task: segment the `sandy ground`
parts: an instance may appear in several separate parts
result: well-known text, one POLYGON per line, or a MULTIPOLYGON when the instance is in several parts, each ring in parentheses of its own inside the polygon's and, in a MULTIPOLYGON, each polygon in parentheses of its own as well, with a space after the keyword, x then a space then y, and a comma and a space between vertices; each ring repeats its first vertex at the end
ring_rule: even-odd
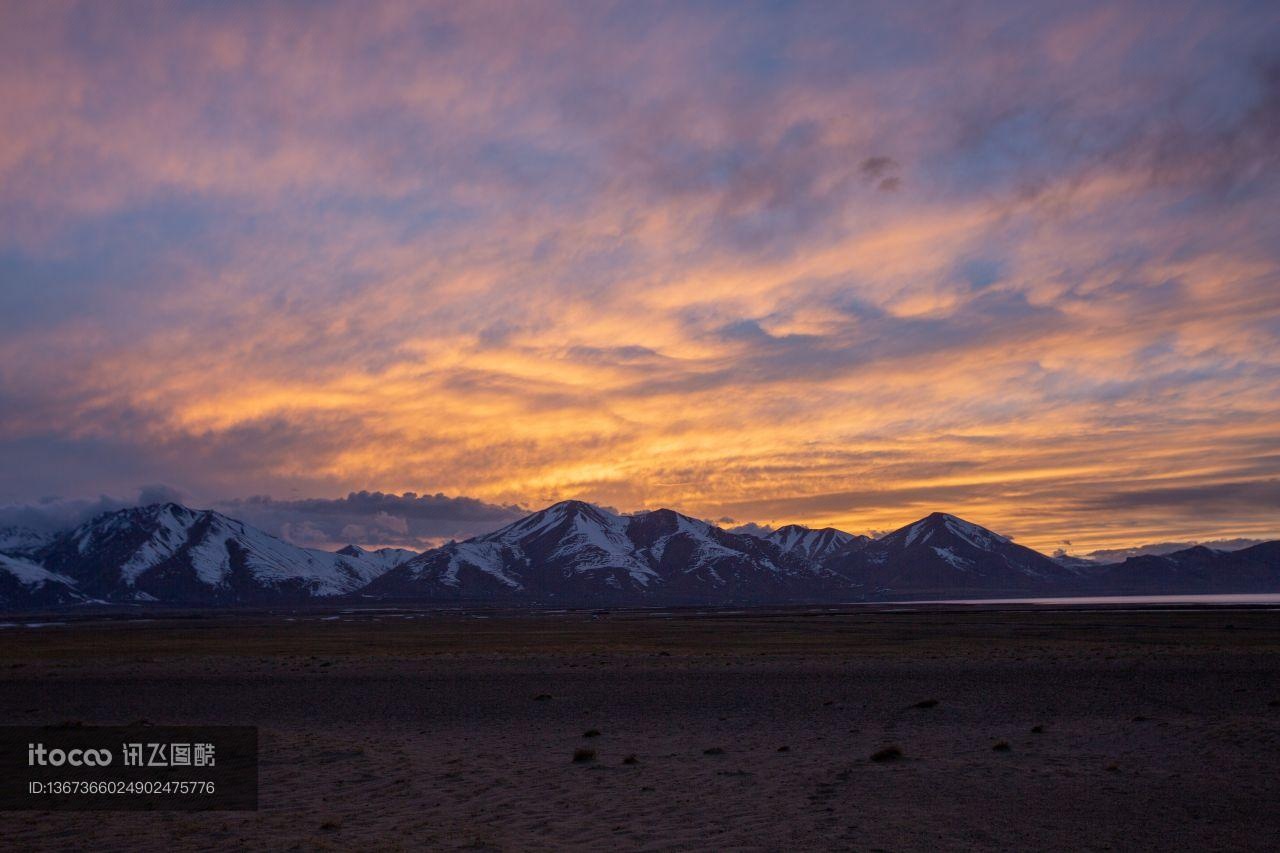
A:
POLYGON ((0 723, 249 723, 261 727, 261 810, 255 813, 3 813, 0 848, 19 850, 529 849, 1220 850, 1280 849, 1280 610, 1123 611, 851 610, 833 613, 785 611, 726 614, 384 614, 244 615, 0 630, 0 723), (875 763, 870 755, 894 744, 901 759, 875 763), (572 763, 578 748, 595 749, 595 762, 572 763))

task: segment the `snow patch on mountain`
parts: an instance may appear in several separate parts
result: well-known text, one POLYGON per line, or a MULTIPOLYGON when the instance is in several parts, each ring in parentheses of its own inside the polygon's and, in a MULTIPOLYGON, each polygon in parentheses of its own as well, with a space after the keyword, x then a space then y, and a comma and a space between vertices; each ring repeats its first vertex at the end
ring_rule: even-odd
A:
POLYGON ((934 546, 933 550, 936 554, 958 569, 965 571, 972 565, 971 561, 956 555, 950 548, 934 546))
POLYGON ((944 540, 954 537, 972 547, 987 551, 994 550, 1000 545, 1009 544, 1011 540, 955 516, 943 513, 935 513, 889 534, 877 541, 880 545, 905 549, 917 544, 924 545, 937 542, 943 547, 948 547, 944 540))
POLYGON ((784 525, 763 538, 776 544, 784 551, 795 553, 812 560, 820 560, 853 544, 866 541, 866 537, 857 536, 831 527, 814 529, 798 525, 784 525))
MULTIPOLYGON (((738 552, 721 544, 715 540, 712 533, 713 527, 708 523, 676 513, 671 513, 675 520, 675 529, 670 533, 659 537, 647 551, 655 561, 661 561, 672 541, 681 536, 689 537, 694 543, 695 559, 690 561, 685 571, 694 571, 703 565, 718 558, 734 558, 740 556, 738 552)), ((650 575, 655 574, 646 567, 646 572, 650 575)), ((769 562, 771 568, 777 568, 769 562)), ((712 574, 719 579, 712 569, 712 574)))
POLYGON ((370 566, 385 571, 418 556, 418 552, 407 549, 387 547, 376 549, 366 549, 354 544, 350 544, 335 552, 338 557, 356 561, 360 564, 370 566))
POLYGON ((552 557, 570 560, 575 570, 611 567, 627 568, 634 575, 648 579, 644 568, 634 557, 632 544, 626 535, 626 520, 599 509, 596 513, 573 513, 569 531, 561 537, 562 544, 552 552, 552 557))
POLYGON ((4 554, 0 554, 0 571, 5 571, 12 575, 25 586, 37 586, 52 582, 65 584, 74 588, 76 582, 70 577, 49 571, 37 563, 27 559, 4 554))
MULTIPOLYGON (((248 572, 248 583, 267 595, 273 590, 299 590, 309 595, 329 597, 354 591, 413 554, 396 549, 371 552, 350 549, 341 554, 294 546, 263 531, 213 511, 196 511, 174 504, 160 504, 103 514, 57 540, 49 548, 56 565, 70 573, 75 566, 83 566, 91 576, 101 576, 103 569, 115 565, 119 585, 108 594, 132 600, 141 589, 155 591, 155 583, 166 585, 183 573, 211 591, 211 595, 226 597, 233 589, 244 590, 245 577, 232 575, 241 567, 248 572), (166 580, 157 580, 154 572, 163 568, 166 580), (70 543, 70 547, 58 547, 58 541, 70 543)), ((192 595, 186 587, 181 595, 192 595)))
POLYGON ((447 586, 457 587, 460 583, 459 572, 464 565, 470 566, 492 576, 513 590, 523 589, 522 584, 504 571, 502 557, 503 547, 501 542, 481 541, 469 541, 453 546, 454 552, 440 581, 447 586))
POLYGON ((944 523, 947 529, 978 549, 991 550, 998 544, 1009 544, 1011 540, 977 525, 970 523, 951 515, 943 514, 944 523))
POLYGON ((50 541, 52 534, 42 533, 28 527, 12 526, 0 529, 0 553, 19 556, 23 556, 34 553, 50 541))
MULTIPOLYGON (((176 507, 166 507, 153 515, 158 527, 120 568, 121 579, 132 586, 142 573, 172 557, 187 541, 195 515, 186 509, 176 507)), ((79 539, 80 552, 84 554, 92 547, 110 539, 114 536, 126 532, 128 521, 123 515, 111 519, 102 530, 87 529, 79 539)), ((220 579, 220 575, 208 580, 209 570, 198 562, 196 570, 207 583, 216 584, 220 579)))

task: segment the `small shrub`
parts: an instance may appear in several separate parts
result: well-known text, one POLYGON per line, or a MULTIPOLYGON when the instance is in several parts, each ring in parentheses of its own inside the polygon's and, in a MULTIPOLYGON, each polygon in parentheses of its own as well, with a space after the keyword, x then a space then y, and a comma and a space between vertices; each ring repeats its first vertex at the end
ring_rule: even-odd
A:
POLYGON ((1031 728, 1031 732, 1036 734, 1040 734, 1044 733, 1044 725, 1036 725, 1031 728))
POLYGON ((589 729, 583 733, 583 738, 593 738, 598 737, 602 734, 598 729, 589 729))
POLYGON ((572 761, 574 763, 588 763, 596 760, 597 754, 595 750, 591 749, 579 748, 574 751, 572 761))
POLYGON ((719 747, 713 747, 704 750, 702 754, 709 756, 717 756, 724 755, 725 751, 719 747))
POLYGON ((637 756, 634 754, 629 754, 621 761, 625 765, 635 765, 639 763, 637 756))
POLYGON ((881 763, 895 761, 903 758, 903 752, 899 746, 891 745, 877 751, 870 756, 870 760, 874 762, 881 763))
POLYGON ((552 696, 549 694, 543 693, 535 696, 533 701, 546 701, 552 699, 552 696))
POLYGON ((935 707, 939 704, 939 700, 935 699, 927 699, 919 702, 915 703, 914 707, 918 709, 927 709, 935 707))
POLYGON ((1009 743, 1005 741, 997 741, 992 747, 993 751, 1000 752, 1011 752, 1011 747, 1009 743))
POLYGON ((790 751, 790 747, 786 745, 778 747, 777 752, 781 753, 785 753, 790 751))

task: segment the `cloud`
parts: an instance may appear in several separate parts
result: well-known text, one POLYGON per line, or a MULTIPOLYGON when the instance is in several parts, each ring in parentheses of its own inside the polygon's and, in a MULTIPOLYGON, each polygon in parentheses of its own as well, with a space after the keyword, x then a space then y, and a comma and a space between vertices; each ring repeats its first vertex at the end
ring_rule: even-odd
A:
POLYGON ((180 502, 182 495, 179 491, 163 484, 143 486, 135 499, 131 500, 104 495, 92 499, 48 497, 25 503, 0 504, 0 528, 15 526, 27 528, 44 533, 58 532, 76 527, 101 514, 131 507, 173 501, 180 502))
MULTIPOLYGON (((0 38, 0 442, 0 501, 35 507, 41 495, 129 495, 143 482, 175 483, 198 504, 220 496, 273 494, 276 498, 222 502, 300 540, 418 543, 479 532, 517 510, 575 496, 630 509, 670 506, 700 517, 886 529, 945 508, 1047 549, 1067 535, 1081 548, 1279 533, 1265 488, 1253 501, 1235 485, 1280 477, 1274 427, 1280 411, 1280 236, 1275 215, 1280 22, 1256 9, 1185 3, 912 6, 761 6, 527 3, 511 9, 391 2, 348 5, 177 4, 141 17, 58 3, 14 5, 0 38), (497 511, 403 499, 422 484, 497 511), (298 496, 355 494, 376 484, 386 495, 309 504, 298 496), (1189 510, 1199 492, 1214 509, 1202 517, 1189 510)), ((88 497, 42 514, 72 517, 118 501, 88 497)))
POLYGON ((1258 481, 1222 482, 1192 485, 1122 490, 1086 501, 1091 505, 1106 509, 1146 508, 1150 507, 1208 512, 1245 508, 1280 510, 1280 480, 1271 479, 1258 481))
POLYGON ((141 487, 137 500, 138 505, 146 505, 168 503, 184 504, 189 498, 184 491, 162 484, 153 484, 141 487))
POLYGON ((729 532, 734 533, 747 534, 763 538, 774 531, 774 527, 768 524, 763 525, 751 522, 736 525, 726 528, 729 532))
POLYGON ((1128 548, 1096 550, 1082 556, 1099 563, 1111 563, 1120 562, 1131 557, 1146 555, 1165 555, 1197 546, 1218 550, 1229 551, 1241 550, 1259 544, 1265 540, 1241 538, 1226 540, 1214 540, 1202 542, 1193 541, 1152 543, 1128 548))
POLYGON ((296 544, 309 547, 334 548, 353 543, 372 547, 393 546, 424 550, 449 539, 463 539, 493 530, 526 515, 527 511, 517 506, 499 506, 470 498, 408 493, 398 495, 367 491, 353 492, 343 498, 279 500, 264 496, 215 501, 208 505, 192 500, 181 490, 162 484, 143 486, 132 501, 104 495, 94 499, 45 498, 29 503, 0 505, 0 527, 25 527, 41 532, 61 532, 85 523, 100 514, 137 506, 173 502, 215 509, 296 544))
POLYGON ((351 543, 370 547, 395 546, 424 550, 449 539, 463 539, 493 530, 526 515, 527 511, 515 506, 500 506, 465 497, 450 497, 442 494, 424 495, 408 492, 399 495, 361 490, 336 499, 275 499, 267 495, 216 502, 214 508, 295 543, 312 546, 339 547, 351 543))
POLYGON ((889 172, 898 168, 898 164, 891 158, 883 155, 868 158, 862 161, 859 167, 860 172, 872 180, 877 181, 887 176, 889 172))
POLYGON ((310 547, 322 547, 331 542, 331 538, 322 529, 309 521, 301 521, 297 522, 284 522, 277 533, 280 537, 295 544, 310 547))

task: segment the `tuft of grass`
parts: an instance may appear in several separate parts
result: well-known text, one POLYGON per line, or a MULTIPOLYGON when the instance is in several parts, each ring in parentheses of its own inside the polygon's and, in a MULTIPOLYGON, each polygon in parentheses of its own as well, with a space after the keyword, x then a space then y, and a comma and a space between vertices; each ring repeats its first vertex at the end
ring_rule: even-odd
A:
POLYGON ((939 700, 931 698, 917 702, 913 707, 919 709, 927 709, 935 707, 939 704, 939 700))
POLYGON ((1006 741, 997 741, 992 747, 993 751, 1000 752, 1011 752, 1011 745, 1006 741))
POLYGON ((871 761, 879 763, 883 763, 900 760, 904 757, 903 751, 896 745, 889 745, 877 751, 870 756, 871 761))
POLYGON ((535 696, 533 701, 544 701, 551 700, 552 696, 546 693, 542 693, 535 696))
POLYGON ((572 763, 590 763, 596 760, 597 754, 594 749, 579 748, 574 751, 572 759, 572 763))
POLYGON ((328 820, 322 823, 321 822, 319 829, 327 832, 340 830, 341 826, 341 823, 334 820, 328 820))
POLYGON ((1031 728, 1031 733, 1040 734, 1044 733, 1044 725, 1036 725, 1031 728))
POLYGON ((781 753, 785 753, 790 751, 790 747, 786 745, 778 747, 777 752, 781 753))
POLYGON ((703 751, 703 754, 709 756, 719 756, 725 754, 725 750, 719 747, 711 747, 703 751))
POLYGON ((629 754, 621 761, 625 765, 635 765, 639 763, 638 757, 634 754, 629 754))
POLYGON ((586 731, 581 735, 585 738, 593 738, 598 737, 602 734, 599 730, 595 729, 590 729, 586 731))

